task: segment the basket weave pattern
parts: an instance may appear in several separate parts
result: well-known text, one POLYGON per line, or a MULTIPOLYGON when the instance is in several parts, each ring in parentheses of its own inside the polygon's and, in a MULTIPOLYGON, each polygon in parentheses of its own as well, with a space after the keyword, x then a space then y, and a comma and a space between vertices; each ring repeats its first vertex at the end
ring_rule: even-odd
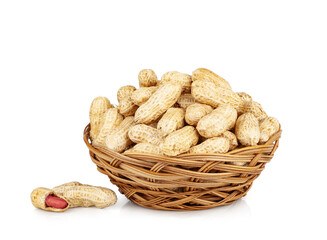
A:
POLYGON ((265 166, 272 158, 274 153, 278 147, 281 130, 271 137, 266 144, 255 146, 242 148, 234 150, 225 154, 184 154, 177 157, 171 157, 148 154, 138 153, 121 154, 104 148, 91 146, 89 137, 90 127, 88 124, 84 131, 84 140, 89 150, 90 156, 92 160, 97 166, 98 171, 108 176, 111 182, 117 186, 120 192, 133 202, 143 207, 162 210, 174 210, 181 211, 205 209, 230 204, 236 200, 246 195, 252 185, 254 180, 258 177, 265 166), (237 165, 237 163, 246 163, 245 166, 237 165))

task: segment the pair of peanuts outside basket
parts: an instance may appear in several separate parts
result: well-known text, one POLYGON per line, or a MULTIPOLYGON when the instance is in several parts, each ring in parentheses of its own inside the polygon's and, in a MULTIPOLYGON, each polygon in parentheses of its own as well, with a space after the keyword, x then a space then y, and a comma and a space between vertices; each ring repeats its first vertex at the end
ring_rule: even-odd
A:
POLYGON ((253 181, 258 177, 265 166, 271 159, 278 146, 281 133, 281 128, 263 144, 259 145, 239 148, 223 154, 213 154, 209 153, 203 154, 183 154, 172 157, 147 153, 127 152, 122 154, 105 147, 91 144, 90 129, 90 124, 84 129, 84 140, 90 152, 90 156, 92 160, 97 166, 99 171, 108 176, 111 182, 118 186, 120 192, 133 202, 141 206, 148 208, 164 210, 192 210, 205 209, 229 204, 246 195, 252 185, 253 181))
POLYGON ((84 131, 84 140, 89 150, 91 159, 97 166, 98 171, 108 176, 111 182, 117 186, 120 192, 133 202, 141 206, 148 208, 164 210, 197 210, 210 208, 229 204, 246 195, 252 185, 253 181, 258 177, 265 166, 272 158, 274 153, 278 147, 281 130, 274 135, 263 145, 239 149, 226 154, 185 154, 174 158, 150 154, 132 153, 127 156, 121 154, 105 148, 97 147, 92 146, 89 141, 89 134, 90 128, 88 124, 84 131), (228 165, 229 162, 248 162, 247 166, 228 165), (220 173, 208 173, 211 169, 220 170, 220 173), (176 191, 176 188, 185 188, 184 192, 176 191), (188 170, 195 167, 196 171, 188 170), (197 181, 201 178, 202 182, 197 181))

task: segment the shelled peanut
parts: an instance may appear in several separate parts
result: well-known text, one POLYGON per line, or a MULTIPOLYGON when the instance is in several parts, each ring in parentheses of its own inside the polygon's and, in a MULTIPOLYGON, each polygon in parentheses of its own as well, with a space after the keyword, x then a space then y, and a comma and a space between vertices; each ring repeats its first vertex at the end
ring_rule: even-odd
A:
POLYGON ((267 115, 260 103, 254 101, 248 93, 242 92, 234 92, 228 81, 206 68, 198 68, 190 75, 176 71, 168 71, 159 79, 154 71, 150 69, 141 70, 138 76, 139 84, 139 90, 131 85, 123 86, 118 90, 117 97, 119 104, 117 108, 113 108, 108 100, 101 98, 93 101, 100 101, 102 109, 97 111, 97 117, 92 118, 90 113, 92 145, 101 145, 113 151, 126 154, 145 153, 172 156, 188 153, 226 153, 235 149, 260 144, 265 144, 280 128, 279 122, 274 118, 267 115))

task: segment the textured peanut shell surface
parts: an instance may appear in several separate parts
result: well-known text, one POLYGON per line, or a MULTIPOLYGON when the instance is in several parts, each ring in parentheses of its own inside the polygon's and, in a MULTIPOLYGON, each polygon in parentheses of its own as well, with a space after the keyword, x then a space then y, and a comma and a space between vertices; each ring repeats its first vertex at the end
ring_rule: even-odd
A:
POLYGON ((197 129, 200 135, 207 138, 216 137, 228 130, 232 129, 234 127, 237 117, 237 112, 234 108, 229 105, 220 105, 220 106, 207 115, 200 119, 200 120, 197 125, 197 129))
POLYGON ((203 80, 214 83, 216 86, 228 89, 231 89, 231 87, 229 83, 224 79, 213 72, 207 69, 203 68, 199 68, 195 70, 194 70, 192 74, 192 80, 195 81, 199 80, 203 80))
POLYGON ((65 191, 62 194, 63 198, 68 202, 70 207, 88 207, 95 206, 98 208, 102 208, 110 206, 116 203, 117 199, 117 197, 115 193, 111 190, 106 188, 86 185, 82 185, 80 186, 76 186, 69 188, 65 191))
POLYGON ((121 114, 125 116, 133 116, 136 111, 138 107, 138 106, 134 104, 131 98, 131 96, 126 96, 128 97, 123 98, 120 100, 118 108, 120 113, 121 114))
POLYGON ((253 146, 258 144, 260 137, 260 133, 259 122, 257 118, 251 113, 244 113, 237 119, 235 129, 235 134, 240 143, 245 146, 253 146))
POLYGON ((131 85, 126 85, 128 86, 123 86, 120 88, 119 89, 117 93, 117 99, 119 103, 123 98, 130 96, 136 89, 135 87, 131 85))
POLYGON ((38 208, 49 211, 60 212, 66 211, 70 206, 69 203, 65 197, 58 193, 56 193, 52 190, 47 188, 40 187, 35 189, 34 189, 31 194, 31 200, 33 205, 37 208, 38 208), (66 201, 68 204, 66 208, 60 209, 47 206, 45 202, 46 202, 46 198, 50 195, 53 195, 62 199, 66 200, 66 201))
POLYGON ((237 110, 239 115, 243 114, 245 111, 245 104, 246 106, 247 102, 251 102, 252 101, 252 97, 248 94, 244 92, 237 92, 237 95, 241 98, 241 102, 242 102, 237 110))
POLYGON ((213 109, 211 106, 204 104, 196 103, 191 105, 186 108, 185 119, 186 122, 190 125, 196 126, 199 120, 206 115, 213 111, 213 109))
POLYGON ((158 88, 159 87, 154 86, 152 87, 142 87, 134 91, 131 95, 131 99, 134 104, 140 106, 147 101, 158 88))
POLYGON ((208 139, 203 142, 200 144, 192 147, 189 152, 192 153, 224 153, 228 152, 230 146, 229 141, 227 138, 223 137, 214 137, 209 139, 208 139))
POLYGON ((164 74, 161 79, 160 84, 166 84, 167 82, 179 84, 182 86, 182 91, 185 92, 190 92, 191 89, 192 79, 191 75, 175 71, 171 71, 164 74))
POLYGON ((125 151, 124 153, 148 153, 153 154, 162 155, 162 152, 159 146, 160 145, 156 145, 148 143, 139 143, 132 147, 132 148, 125 151))
POLYGON ((242 103, 242 101, 240 97, 234 92, 232 90, 216 86, 214 83, 203 80, 198 80, 192 83, 192 95, 195 99, 198 102, 209 105, 214 107, 218 107, 221 104, 228 104, 232 106, 236 109, 238 109, 242 103))
POLYGON ((193 98, 192 94, 188 93, 185 93, 181 95, 177 101, 177 102, 180 106, 181 107, 185 109, 189 106, 195 103, 196 103, 196 101, 194 97, 193 98))
POLYGON ((179 108, 169 108, 159 121, 157 125, 157 128, 159 132, 162 136, 166 136, 172 132, 181 128, 184 126, 184 120, 185 112, 183 109, 179 108))
POLYGON ((97 97, 92 101, 89 113, 90 125, 91 127, 90 132, 90 136, 92 140, 96 138, 99 132, 99 129, 102 117, 105 112, 112 106, 109 100, 105 97, 97 97))
POLYGON ((71 181, 73 182, 70 182, 56 186, 57 187, 52 188, 52 190, 58 194, 62 194, 60 195, 64 194, 62 193, 73 187, 85 185, 81 183, 76 181, 71 181))
POLYGON ((224 137, 228 139, 229 141, 229 151, 233 150, 234 149, 238 146, 238 141, 236 136, 233 132, 229 131, 226 131, 219 136, 224 137))
POLYGON ((159 145, 163 140, 162 136, 157 129, 147 125, 143 124, 138 124, 131 127, 128 133, 129 138, 135 143, 148 143, 156 145, 159 145))
POLYGON ((135 125, 134 121, 134 117, 130 116, 131 117, 126 117, 118 126, 118 127, 113 130, 106 138, 105 142, 105 146, 110 149, 117 152, 123 152, 132 142, 129 137, 128 133, 131 127, 135 125))
POLYGON ((148 87, 155 86, 157 83, 157 76, 153 70, 151 69, 144 69, 140 71, 138 76, 139 84, 140 87, 148 87))
POLYGON ((279 122, 276 118, 272 117, 267 117, 260 122, 260 138, 259 142, 262 144, 268 141, 271 136, 278 132, 280 126, 279 122))
POLYGON ((135 122, 140 123, 149 124, 155 121, 166 111, 175 104, 177 100, 180 96, 182 91, 182 87, 180 85, 176 84, 167 83, 159 87, 159 88, 149 99, 149 100, 140 106, 135 113, 135 122))
POLYGON ((109 108, 105 114, 103 115, 99 129, 100 129, 99 133, 95 140, 94 141, 95 144, 100 145, 104 145, 105 139, 110 132, 114 129, 123 121, 123 117, 118 111, 118 109, 114 108, 109 108))
POLYGON ((164 154, 170 156, 175 156, 188 151, 192 146, 196 145, 199 139, 198 133, 197 132, 195 128, 191 126, 186 126, 174 132, 173 132, 167 136, 162 145, 161 148, 164 154))
POLYGON ((248 112, 251 113, 260 121, 267 117, 267 115, 263 109, 260 103, 253 101, 249 101, 245 103, 244 108, 244 112, 248 112))

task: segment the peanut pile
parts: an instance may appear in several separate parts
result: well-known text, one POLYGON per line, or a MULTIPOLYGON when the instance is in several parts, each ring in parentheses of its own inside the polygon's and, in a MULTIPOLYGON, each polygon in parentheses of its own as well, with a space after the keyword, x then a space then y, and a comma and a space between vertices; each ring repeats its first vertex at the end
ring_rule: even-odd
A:
POLYGON ((139 89, 129 85, 121 87, 118 91, 117 96, 119 105, 115 108, 106 97, 98 97, 93 100, 90 110, 90 137, 93 145, 107 148, 120 153, 146 153, 170 156, 175 156, 187 153, 225 153, 238 148, 263 144, 274 134, 279 130, 279 123, 277 119, 267 115, 260 104, 254 101, 249 94, 242 92, 234 92, 226 80, 206 68, 198 68, 191 75, 174 71, 166 72, 159 81, 153 70, 147 69, 141 70, 138 76, 139 84, 139 89))

